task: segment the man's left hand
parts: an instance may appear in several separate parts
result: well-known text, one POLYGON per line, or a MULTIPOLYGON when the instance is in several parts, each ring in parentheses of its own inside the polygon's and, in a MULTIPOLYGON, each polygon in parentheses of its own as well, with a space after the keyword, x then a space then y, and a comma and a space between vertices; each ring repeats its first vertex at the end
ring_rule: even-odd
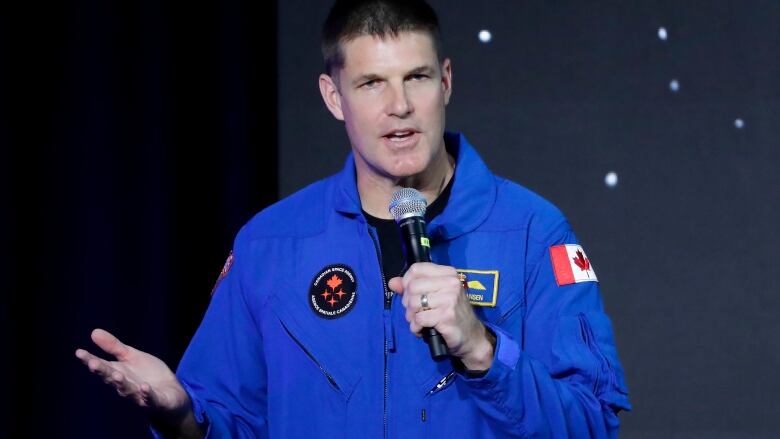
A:
POLYGON ((435 328, 443 337, 451 354, 459 358, 468 370, 486 370, 491 367, 493 355, 493 344, 489 341, 487 330, 475 314, 456 270, 452 267, 423 262, 411 265, 403 277, 393 277, 388 283, 389 288, 396 293, 402 295, 402 302, 406 310, 406 319, 410 324, 410 330, 419 337, 423 328, 435 328), (422 303, 423 294, 427 297, 428 307, 423 310, 422 303))

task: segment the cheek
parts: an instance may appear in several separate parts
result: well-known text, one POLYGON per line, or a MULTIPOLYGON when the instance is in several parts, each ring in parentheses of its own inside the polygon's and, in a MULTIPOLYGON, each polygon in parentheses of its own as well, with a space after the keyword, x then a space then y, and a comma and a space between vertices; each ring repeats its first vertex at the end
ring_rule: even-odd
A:
POLYGON ((372 133, 377 125, 375 114, 370 107, 352 104, 351 106, 346 108, 344 112, 345 118, 348 122, 347 125, 351 126, 351 131, 358 133, 363 133, 367 134, 372 133))
POLYGON ((435 123, 440 123, 444 118, 444 103, 443 99, 422 101, 421 104, 416 106, 417 115, 424 118, 423 121, 430 124, 435 123))
POLYGON ((364 137, 370 130, 371 124, 366 115, 357 108, 351 107, 344 112, 345 120, 345 126, 350 135, 364 137))

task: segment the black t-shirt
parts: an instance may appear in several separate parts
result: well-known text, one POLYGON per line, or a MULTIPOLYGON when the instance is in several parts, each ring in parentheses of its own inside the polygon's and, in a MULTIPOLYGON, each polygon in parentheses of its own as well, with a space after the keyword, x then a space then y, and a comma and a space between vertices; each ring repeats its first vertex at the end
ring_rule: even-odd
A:
MULTIPOLYGON (((370 225, 376 228, 378 238, 382 257, 382 269, 387 281, 393 277, 400 275, 404 268, 405 264, 405 259, 401 242, 400 233, 396 222, 392 219, 381 219, 370 215, 363 210, 363 214, 370 225)), ((433 203, 426 209, 425 218, 426 223, 430 223, 438 214, 442 212, 448 201, 453 183, 454 179, 454 174, 448 183, 433 203)))

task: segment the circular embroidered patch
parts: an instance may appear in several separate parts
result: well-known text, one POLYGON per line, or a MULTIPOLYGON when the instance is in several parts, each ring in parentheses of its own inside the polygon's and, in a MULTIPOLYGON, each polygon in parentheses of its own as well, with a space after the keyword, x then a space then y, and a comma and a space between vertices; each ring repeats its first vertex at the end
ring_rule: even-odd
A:
POLYGON ((324 318, 333 319, 341 317, 354 307, 356 301, 357 283, 352 269, 343 264, 335 264, 324 267, 312 280, 309 292, 309 302, 315 313, 324 318))

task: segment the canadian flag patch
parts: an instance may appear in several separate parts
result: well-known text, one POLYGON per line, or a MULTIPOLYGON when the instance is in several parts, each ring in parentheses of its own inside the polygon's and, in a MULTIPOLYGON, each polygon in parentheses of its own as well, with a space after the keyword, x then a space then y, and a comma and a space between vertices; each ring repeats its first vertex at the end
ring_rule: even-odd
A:
POLYGON ((593 267, 581 246, 573 244, 564 244, 550 247, 550 254, 556 282, 559 286, 582 282, 597 282, 598 280, 593 267))

